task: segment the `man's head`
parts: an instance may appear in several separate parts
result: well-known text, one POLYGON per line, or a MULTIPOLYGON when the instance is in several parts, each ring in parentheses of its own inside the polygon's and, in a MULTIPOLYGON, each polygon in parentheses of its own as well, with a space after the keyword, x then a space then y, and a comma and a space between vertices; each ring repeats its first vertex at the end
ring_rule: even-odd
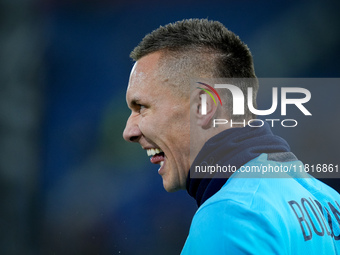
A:
POLYGON ((212 72, 212 77, 229 78, 255 78, 252 56, 247 46, 240 40, 238 36, 224 27, 224 25, 216 21, 210 21, 206 19, 189 19, 162 26, 144 37, 138 46, 131 52, 130 56, 133 60, 137 61, 143 57, 153 52, 160 51, 168 51, 166 56, 178 60, 185 60, 192 63, 190 67, 195 66, 201 68, 200 72, 212 72), (209 63, 202 63, 207 60, 209 63))
MULTIPOLYGON (((139 142, 144 149, 150 149, 148 154, 163 151, 151 157, 151 162, 160 164, 159 174, 163 177, 163 184, 167 192, 185 188, 187 175, 191 164, 190 155, 190 118, 196 118, 195 122, 199 128, 191 128, 191 132, 202 132, 195 141, 195 148, 201 148, 206 140, 221 130, 217 129, 212 129, 210 124, 212 117, 221 112, 231 109, 232 101, 227 94, 223 98, 225 109, 218 109, 208 100, 208 114, 203 117, 199 114, 201 106, 199 101, 201 90, 193 90, 189 80, 193 78, 255 78, 252 57, 248 48, 236 35, 225 28, 221 23, 204 19, 192 19, 181 21, 161 27, 148 34, 132 52, 131 56, 136 62, 131 72, 127 94, 127 103, 132 112, 128 120, 124 133, 124 138, 129 141, 139 142)), ((241 87, 242 91, 246 95, 246 86, 241 87)), ((246 113, 248 119, 252 114, 246 113)), ((255 93, 257 89, 255 84, 255 93)))

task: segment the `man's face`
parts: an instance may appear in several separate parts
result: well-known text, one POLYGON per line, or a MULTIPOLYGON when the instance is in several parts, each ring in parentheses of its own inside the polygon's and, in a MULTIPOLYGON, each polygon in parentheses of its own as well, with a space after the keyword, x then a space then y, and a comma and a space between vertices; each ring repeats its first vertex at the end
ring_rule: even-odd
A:
POLYGON ((150 157, 150 161, 155 164, 161 164, 158 173, 162 176, 164 188, 170 192, 186 188, 186 180, 190 165, 190 102, 189 97, 186 98, 174 95, 171 81, 165 80, 162 75, 158 72, 158 62, 161 55, 159 51, 143 57, 137 61, 131 72, 126 98, 128 106, 131 110, 131 114, 127 122, 123 135, 125 140, 133 142, 138 142, 150 157))

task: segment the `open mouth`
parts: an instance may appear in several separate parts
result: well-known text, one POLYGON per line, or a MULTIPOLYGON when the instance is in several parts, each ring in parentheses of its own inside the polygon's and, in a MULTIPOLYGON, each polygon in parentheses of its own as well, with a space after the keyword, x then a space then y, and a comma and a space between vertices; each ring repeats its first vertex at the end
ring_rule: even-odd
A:
POLYGON ((151 149, 147 149, 147 155, 152 157, 150 159, 151 163, 156 164, 160 164, 161 168, 163 166, 165 157, 164 153, 161 149, 157 148, 153 148, 151 149))

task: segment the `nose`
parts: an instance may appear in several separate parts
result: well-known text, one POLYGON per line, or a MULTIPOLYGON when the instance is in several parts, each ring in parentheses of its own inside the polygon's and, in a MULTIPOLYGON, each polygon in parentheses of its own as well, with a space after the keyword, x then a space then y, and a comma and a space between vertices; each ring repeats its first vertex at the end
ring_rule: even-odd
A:
POLYGON ((132 114, 128 119, 123 134, 124 139, 129 142, 138 142, 142 134, 138 126, 137 119, 136 120, 132 114))

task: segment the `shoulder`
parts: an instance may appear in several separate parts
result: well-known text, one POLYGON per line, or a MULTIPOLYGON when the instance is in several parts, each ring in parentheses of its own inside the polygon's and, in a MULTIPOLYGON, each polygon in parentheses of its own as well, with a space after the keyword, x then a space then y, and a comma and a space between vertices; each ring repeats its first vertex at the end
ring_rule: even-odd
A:
MULTIPOLYGON (((322 204, 333 199, 338 200, 339 195, 329 187, 312 177, 298 178, 292 178, 288 176, 280 176, 283 178, 245 178, 240 174, 230 179, 218 192, 204 203, 196 213, 193 219, 188 237, 182 254, 260 254, 290 254, 292 250, 299 253, 306 251, 316 251, 326 246, 332 248, 331 239, 325 236, 324 238, 313 237, 313 242, 305 242, 304 235, 305 225, 301 226, 301 214, 305 215, 305 223, 312 226, 312 222, 307 222, 309 210, 298 212, 294 203, 292 208, 292 201, 299 201, 303 198, 316 199, 322 204)), ((252 166, 268 165, 275 166, 290 166, 292 162, 297 166, 302 163, 300 161, 280 162, 268 161, 266 153, 262 155, 245 165, 252 166)))
POLYGON ((285 247, 280 237, 280 232, 272 224, 271 220, 258 211, 250 210, 248 206, 240 202, 230 199, 225 199, 207 204, 200 209, 195 215, 193 219, 188 238, 185 245, 183 254, 252 254, 257 251, 261 251, 261 254, 280 254, 279 248, 285 247))
POLYGON ((272 204, 267 204, 263 195, 267 193, 261 179, 238 179, 229 182, 218 192, 201 206, 194 216, 191 226, 189 235, 184 250, 191 251, 183 254, 252 254, 257 251, 261 251, 261 254, 279 254, 283 251, 285 246, 281 236, 280 230, 273 220, 279 217, 276 213, 267 213, 278 209, 272 204))

